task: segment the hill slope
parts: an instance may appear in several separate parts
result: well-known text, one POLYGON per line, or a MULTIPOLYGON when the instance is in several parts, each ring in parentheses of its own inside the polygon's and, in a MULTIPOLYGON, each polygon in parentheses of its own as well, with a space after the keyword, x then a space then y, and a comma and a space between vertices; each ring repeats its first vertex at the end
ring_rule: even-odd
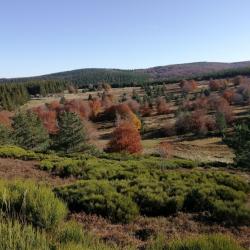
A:
POLYGON ((139 84, 146 81, 151 81, 166 80, 176 78, 188 78, 197 76, 201 76, 220 72, 228 71, 232 70, 233 71, 237 70, 250 69, 250 60, 245 62, 228 63, 210 62, 200 62, 181 64, 154 67, 145 69, 126 70, 116 69, 105 69, 91 68, 60 72, 56 73, 38 76, 23 78, 1 79, 0 78, 0 82, 19 82, 37 80, 44 80, 53 79, 70 81, 75 84, 81 87, 90 84, 97 84, 101 82, 107 82, 111 84, 119 86, 122 85, 127 85, 133 83, 139 84))
POLYGON ((164 79, 178 77, 190 77, 198 75, 209 74, 209 73, 218 72, 226 70, 235 69, 246 68, 250 67, 250 61, 245 61, 247 62, 226 63, 212 62, 197 62, 193 63, 179 64, 163 66, 149 68, 147 69, 137 70, 137 72, 140 72, 148 74, 155 80, 160 79, 164 79))

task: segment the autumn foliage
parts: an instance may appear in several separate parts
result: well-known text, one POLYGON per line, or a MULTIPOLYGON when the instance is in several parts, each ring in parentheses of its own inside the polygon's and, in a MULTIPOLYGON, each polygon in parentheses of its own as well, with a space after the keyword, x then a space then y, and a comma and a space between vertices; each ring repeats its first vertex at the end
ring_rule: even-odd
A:
POLYGON ((122 104, 113 105, 104 111, 103 115, 106 120, 116 120, 114 119, 123 120, 127 120, 131 122, 138 130, 141 129, 141 122, 139 118, 137 116, 131 109, 127 103, 120 103, 122 104))
POLYGON ((93 99, 89 101, 89 104, 91 112, 90 114, 91 118, 96 118, 97 116, 101 111, 102 105, 101 101, 97 98, 93 98, 93 99))
POLYGON ((36 113, 49 133, 50 134, 55 134, 58 132, 57 121, 57 112, 55 108, 55 110, 51 110, 47 107, 45 106, 41 106, 36 108, 35 109, 34 107, 33 112, 36 113))
POLYGON ((88 118, 90 114, 90 111, 89 104, 85 101, 81 99, 72 99, 70 100, 66 100, 65 105, 64 103, 63 111, 71 112, 74 113, 78 114, 80 118, 85 119, 83 118, 88 118))
POLYGON ((157 98, 156 106, 157 112, 159 115, 166 114, 170 113, 170 106, 166 101, 164 98, 159 98, 158 100, 157 98))
POLYGON ((209 81, 209 87, 211 91, 217 91, 223 89, 225 89, 227 86, 227 81, 223 79, 221 80, 213 80, 213 79, 209 81))
POLYGON ((205 110, 196 110, 192 112, 181 113, 177 116, 176 125, 175 123, 177 133, 186 133, 191 132, 195 134, 200 134, 204 135, 209 131, 213 131, 216 127, 216 123, 214 117, 207 114, 205 110))
POLYGON ((71 99, 69 100, 64 100, 61 102, 57 101, 52 101, 52 102, 32 109, 33 112, 36 113, 41 120, 44 126, 50 134, 55 134, 58 132, 57 119, 58 115, 63 112, 65 111, 67 112, 71 112, 76 114, 83 120, 87 120, 89 117, 91 113, 89 103, 81 99, 71 99))
POLYGON ((173 149, 172 145, 168 142, 161 142, 156 148, 157 153, 162 157, 165 158, 171 158, 173 155, 173 149))
POLYGON ((235 94, 233 90, 229 89, 226 89, 223 93, 223 98, 225 98, 228 102, 228 103, 232 104, 233 100, 233 98, 234 94, 235 94))
POLYGON ((196 81, 192 80, 188 81, 187 80, 183 80, 182 82, 181 80, 180 86, 182 90, 184 93, 188 93, 194 91, 196 89, 197 89, 198 86, 196 81))
POLYGON ((226 99, 222 97, 213 95, 209 99, 209 104, 211 109, 218 113, 220 113, 224 115, 227 123, 230 124, 234 119, 233 109, 232 108, 226 99))
POLYGON ((142 104, 140 108, 140 112, 143 117, 147 117, 151 115, 153 110, 152 109, 149 104, 150 103, 146 102, 142 104))
POLYGON ((140 108, 140 104, 135 100, 129 100, 127 103, 132 112, 137 113, 139 112, 140 108))
POLYGON ((11 117, 14 115, 10 112, 5 110, 1 111, 0 112, 0 125, 3 125, 7 127, 11 127, 11 117))
POLYGON ((125 120, 122 120, 118 122, 117 126, 113 132, 111 141, 109 143, 107 147, 107 151, 110 152, 120 152, 135 153, 139 153, 142 151, 141 138, 140 134, 137 128, 129 121, 125 120))

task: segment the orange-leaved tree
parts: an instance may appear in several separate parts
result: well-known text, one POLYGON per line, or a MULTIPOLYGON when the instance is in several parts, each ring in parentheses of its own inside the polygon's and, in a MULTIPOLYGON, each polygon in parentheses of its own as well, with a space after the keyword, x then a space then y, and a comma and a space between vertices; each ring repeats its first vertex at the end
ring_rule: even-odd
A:
POLYGON ((102 106, 101 102, 98 98, 94 98, 91 100, 89 100, 89 104, 91 112, 91 118, 96 118, 97 116, 101 111, 102 106))
POLYGON ((11 118, 13 115, 14 114, 8 111, 4 110, 2 111, 0 111, 0 125, 3 125, 7 127, 11 127, 11 118))
POLYGON ((156 106, 157 112, 159 115, 166 114, 170 113, 170 107, 168 103, 166 102, 165 98, 158 98, 156 102, 156 106))
POLYGON ((134 125, 134 124, 127 120, 122 120, 118 122, 117 126, 113 132, 112 134, 112 138, 108 144, 107 149, 108 152, 125 152, 133 154, 134 153, 139 153, 142 151, 141 138, 140 134, 138 130, 134 125))

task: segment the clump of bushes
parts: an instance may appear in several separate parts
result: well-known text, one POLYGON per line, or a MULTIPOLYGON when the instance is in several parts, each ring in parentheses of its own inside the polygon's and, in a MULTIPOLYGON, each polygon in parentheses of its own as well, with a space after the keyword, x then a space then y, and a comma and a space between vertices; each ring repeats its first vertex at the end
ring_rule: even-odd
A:
POLYGON ((67 210, 65 204, 57 198, 51 189, 31 182, 11 181, 0 181, 0 206, 1 210, 0 217, 0 249, 38 250, 47 250, 51 249, 60 250, 64 249, 67 250, 90 249, 115 250, 120 248, 114 246, 110 246, 102 242, 97 238, 88 233, 83 230, 82 226, 74 221, 66 221, 66 214, 67 210))
POLYGON ((36 152, 26 150, 22 148, 15 146, 0 146, 0 157, 5 158, 12 158, 26 160, 39 160, 40 158, 40 154, 34 153, 36 152))
POLYGON ((3 216, 10 217, 16 217, 21 219, 38 227, 48 229, 55 227, 59 223, 66 217, 67 211, 65 204, 57 198, 53 192, 48 188, 42 185, 38 185, 32 182, 24 182, 18 181, 12 182, 4 181, 0 181, 0 202, 1 212, 3 216))
POLYGON ((131 221, 138 213, 138 206, 140 214, 150 216, 157 216, 161 215, 166 216, 177 213, 178 211, 191 212, 206 212, 209 219, 232 225, 243 224, 248 224, 250 220, 250 210, 245 207, 249 188, 248 184, 238 178, 231 175, 216 171, 194 171, 188 172, 174 171, 168 172, 158 169, 152 169, 131 167, 130 169, 116 172, 116 175, 112 174, 108 180, 96 180, 80 181, 75 184, 55 189, 55 192, 68 203, 70 209, 74 211, 84 211, 88 213, 92 213, 99 214, 108 218, 115 222, 121 221, 126 222, 131 221))
POLYGON ((8 249, 31 250, 46 250, 50 249, 50 245, 45 233, 41 231, 39 231, 35 229, 30 225, 23 225, 21 224, 17 221, 6 220, 2 220, 1 222, 0 220, 0 249, 8 249))
POLYGON ((73 176, 79 179, 106 179, 110 180, 117 179, 126 179, 130 175, 130 179, 136 177, 140 173, 149 173, 153 165, 153 172, 157 172, 157 170, 161 170, 181 168, 186 168, 191 169, 197 167, 199 163, 191 160, 179 159, 173 159, 165 160, 154 157, 135 159, 137 158, 126 158, 129 160, 114 160, 102 159, 91 157, 83 159, 80 157, 79 159, 75 158, 64 158, 46 159, 41 161, 39 164, 40 169, 53 172, 53 173, 62 177, 66 177, 73 176))
POLYGON ((82 181, 70 186, 55 189, 55 192, 60 196, 68 203, 69 207, 72 211, 80 211, 82 210, 88 213, 95 213, 104 216, 108 218, 113 222, 128 222, 132 220, 137 216, 139 212, 136 203, 134 203, 130 197, 126 197, 118 193, 114 187, 107 181, 82 181))
POLYGON ((64 157, 60 157, 55 154, 47 154, 39 153, 16 146, 12 145, 2 145, 4 146, 0 146, 0 157, 3 158, 11 158, 23 160, 36 160, 40 161, 41 160, 58 161, 62 159, 64 157))
POLYGON ((51 250, 49 249, 58 250, 80 250, 84 249, 107 250, 118 250, 118 247, 105 244, 95 236, 88 233, 83 230, 82 226, 74 221, 63 222, 57 227, 53 230, 48 231, 35 228, 29 224, 23 224, 17 220, 5 219, 0 218, 0 223, 0 249, 10 250, 14 249, 23 250, 51 250))
POLYGON ((40 169, 48 171, 52 171, 56 174, 62 177, 68 177, 72 175, 76 177, 81 177, 82 173, 83 173, 83 169, 85 165, 85 161, 68 158, 62 158, 61 160, 57 161, 53 161, 46 159, 47 160, 42 160, 39 164, 40 169))

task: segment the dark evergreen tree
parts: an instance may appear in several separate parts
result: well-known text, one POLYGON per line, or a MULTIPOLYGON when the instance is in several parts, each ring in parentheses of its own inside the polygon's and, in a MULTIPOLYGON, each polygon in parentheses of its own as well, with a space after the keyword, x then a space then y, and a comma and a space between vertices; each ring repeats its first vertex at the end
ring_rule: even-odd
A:
POLYGON ((250 169, 250 124, 241 124, 236 126, 235 125, 235 130, 233 134, 227 134, 225 138, 224 137, 224 142, 235 151, 235 156, 236 154, 235 160, 238 166, 241 167, 246 167, 250 169))
POLYGON ((40 152, 46 151, 48 149, 50 145, 50 141, 49 136, 47 131, 44 127, 41 121, 38 117, 37 115, 32 112, 28 112, 24 113, 18 113, 13 119, 14 139, 16 144, 24 148, 40 152))
POLYGON ((85 128, 82 121, 78 115, 74 113, 70 112, 63 112, 59 115, 58 120, 58 125, 59 131, 57 135, 55 137, 55 147, 58 149, 63 151, 67 153, 71 152, 80 151, 84 145, 86 141, 86 137, 87 139, 85 128))
POLYGON ((11 130, 6 127, 0 124, 0 145, 11 144, 12 144, 13 140, 12 142, 11 130))
POLYGON ((227 127, 227 122, 224 114, 220 112, 219 111, 216 115, 216 124, 220 134, 221 134, 224 138, 225 134, 227 127))

